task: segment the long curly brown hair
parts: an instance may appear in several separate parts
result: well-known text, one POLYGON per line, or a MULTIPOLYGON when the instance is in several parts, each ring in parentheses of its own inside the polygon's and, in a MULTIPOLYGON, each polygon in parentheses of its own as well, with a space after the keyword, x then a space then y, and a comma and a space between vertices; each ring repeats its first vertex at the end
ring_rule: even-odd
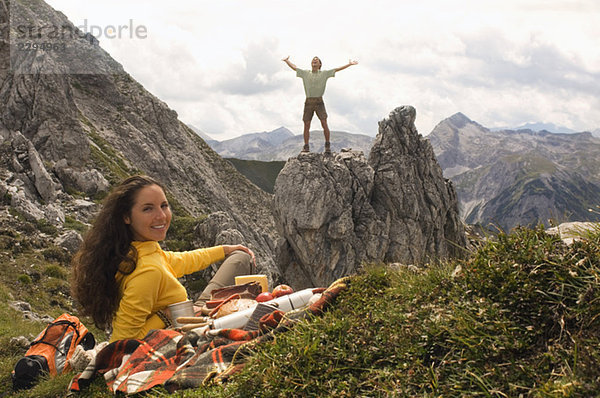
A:
POLYGON ((135 270, 137 258, 137 252, 131 244, 133 237, 129 226, 125 223, 124 218, 130 216, 136 195, 140 189, 150 185, 157 185, 164 189, 160 183, 148 176, 136 175, 126 179, 113 189, 104 201, 102 208, 95 219, 91 228, 86 234, 80 248, 72 259, 73 271, 71 277, 71 293, 82 309, 82 314, 91 316, 97 327, 105 329, 110 326, 113 316, 117 310, 121 299, 118 285, 115 278, 118 271, 124 274, 130 274, 135 270))

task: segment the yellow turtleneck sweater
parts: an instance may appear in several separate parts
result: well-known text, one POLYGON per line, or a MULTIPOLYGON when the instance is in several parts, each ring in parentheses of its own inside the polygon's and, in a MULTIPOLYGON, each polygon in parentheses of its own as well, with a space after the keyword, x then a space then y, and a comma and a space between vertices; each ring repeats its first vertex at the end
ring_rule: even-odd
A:
POLYGON ((185 252, 175 252, 163 251, 156 241, 135 242, 131 243, 137 250, 138 258, 135 270, 131 274, 125 275, 118 271, 116 278, 122 296, 119 306, 112 323, 113 332, 110 341, 131 338, 143 338, 150 330, 164 328, 166 324, 156 315, 157 311, 165 309, 168 305, 187 300, 187 293, 184 287, 177 279, 185 275, 204 269, 213 263, 225 259, 224 251, 222 246, 218 246, 185 252))

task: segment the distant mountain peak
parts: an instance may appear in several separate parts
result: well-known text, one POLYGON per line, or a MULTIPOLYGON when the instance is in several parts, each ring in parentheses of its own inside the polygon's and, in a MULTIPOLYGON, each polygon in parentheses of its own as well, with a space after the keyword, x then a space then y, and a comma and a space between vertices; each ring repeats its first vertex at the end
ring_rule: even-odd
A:
POLYGON ((442 121, 435 127, 433 131, 436 131, 439 127, 444 126, 449 126, 453 129, 459 130, 468 125, 471 125, 483 130, 489 130, 487 129, 471 119, 461 112, 458 112, 453 115, 447 118, 442 121))
POLYGON ((473 121, 461 112, 458 112, 448 118, 448 120, 456 124, 465 124, 473 122, 473 121))
POLYGON ((276 137, 279 141, 289 138, 294 136, 294 135, 290 130, 283 126, 280 127, 269 132, 258 133, 258 134, 263 135, 272 139, 276 137))
POLYGON ((245 134, 238 137, 233 138, 222 141, 223 142, 243 142, 247 143, 251 141, 258 140, 263 140, 272 144, 276 145, 285 140, 289 138, 295 136, 290 130, 283 126, 278 128, 270 131, 265 131, 245 134))
POLYGON ((294 134, 287 128, 283 126, 273 130, 270 132, 268 133, 275 134, 284 134, 289 136, 293 136, 294 134))

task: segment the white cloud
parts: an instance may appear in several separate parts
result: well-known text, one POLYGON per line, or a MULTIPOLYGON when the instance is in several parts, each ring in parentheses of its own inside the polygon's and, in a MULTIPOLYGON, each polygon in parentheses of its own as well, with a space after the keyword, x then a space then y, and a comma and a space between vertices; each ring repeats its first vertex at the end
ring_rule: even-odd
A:
POLYGON ((225 94, 244 95, 257 95, 289 86, 283 77, 276 39, 269 39, 259 43, 251 43, 241 51, 243 58, 241 63, 233 65, 230 69, 220 73, 213 85, 214 89, 221 91, 225 94))
POLYGON ((459 111, 486 126, 508 126, 540 121, 561 124, 576 130, 592 130, 600 126, 600 47, 596 44, 600 33, 600 4, 595 0, 520 0, 462 1, 425 0, 414 2, 393 0, 363 1, 327 1, 307 0, 301 3, 277 0, 183 0, 173 3, 155 0, 84 2, 77 0, 49 0, 50 4, 62 11, 78 26, 84 19, 99 25, 127 23, 130 19, 147 28, 148 38, 142 39, 101 40, 101 44, 134 78, 177 111, 183 121, 193 124, 219 140, 250 132, 270 130, 283 125, 298 133, 302 130, 301 116, 303 97, 302 83, 280 59, 288 55, 299 67, 308 68, 312 56, 320 55, 326 68, 341 66, 350 58, 358 59, 359 64, 341 72, 328 82, 325 98, 332 129, 376 134, 378 122, 397 106, 409 104, 417 108, 417 127, 422 134, 428 134, 439 121, 459 111))

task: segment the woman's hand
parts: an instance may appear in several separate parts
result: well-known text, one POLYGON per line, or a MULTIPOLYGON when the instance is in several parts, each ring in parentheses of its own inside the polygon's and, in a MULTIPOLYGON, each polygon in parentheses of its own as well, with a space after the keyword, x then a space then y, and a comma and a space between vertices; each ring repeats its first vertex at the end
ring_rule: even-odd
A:
POLYGON ((256 262, 254 253, 250 249, 245 246, 241 245, 221 245, 223 246, 225 257, 234 251, 239 250, 244 252, 250 255, 255 268, 256 268, 256 262))

